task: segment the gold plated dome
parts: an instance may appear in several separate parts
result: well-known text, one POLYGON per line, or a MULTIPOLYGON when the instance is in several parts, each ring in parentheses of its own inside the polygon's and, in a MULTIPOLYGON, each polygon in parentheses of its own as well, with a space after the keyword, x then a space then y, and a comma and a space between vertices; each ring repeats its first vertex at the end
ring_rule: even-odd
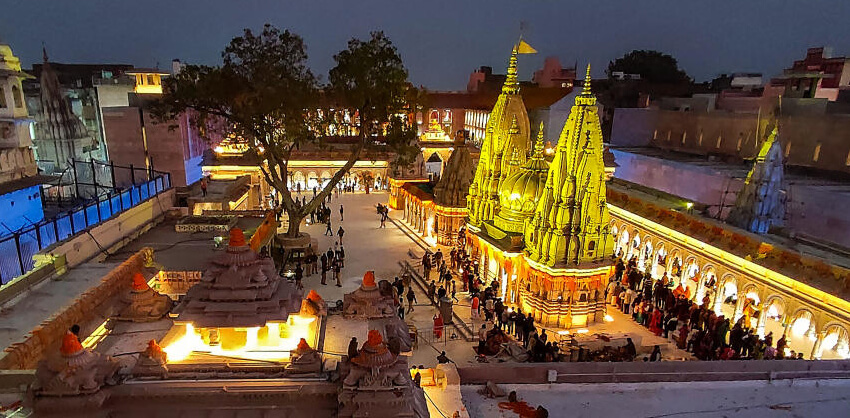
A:
POLYGON ((508 176, 502 181, 499 191, 500 210, 494 222, 496 226, 507 232, 523 233, 525 220, 533 216, 537 201, 541 195, 545 186, 546 178, 549 164, 545 161, 543 153, 543 124, 541 123, 537 140, 534 147, 534 152, 525 165, 518 171, 508 176))

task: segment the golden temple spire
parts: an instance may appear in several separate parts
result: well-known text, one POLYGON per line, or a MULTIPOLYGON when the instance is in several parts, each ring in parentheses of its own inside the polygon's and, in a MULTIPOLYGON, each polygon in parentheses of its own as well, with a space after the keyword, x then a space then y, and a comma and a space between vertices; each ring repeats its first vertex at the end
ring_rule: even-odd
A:
POLYGON ((505 83, 502 88, 502 93, 512 94, 516 94, 519 89, 518 79, 517 60, 518 49, 516 45, 512 50, 511 56, 509 61, 509 65, 507 70, 505 83))
POLYGON ((513 148, 510 161, 509 164, 513 166, 518 166, 520 165, 517 148, 513 148))
POLYGON ((592 94, 591 89, 591 67, 590 63, 588 63, 586 71, 586 75, 584 81, 582 94, 584 95, 588 95, 592 94))
POLYGON ((544 150, 544 124, 541 120, 540 126, 538 132, 537 138, 534 145, 533 157, 538 157, 538 156, 542 157, 544 150))

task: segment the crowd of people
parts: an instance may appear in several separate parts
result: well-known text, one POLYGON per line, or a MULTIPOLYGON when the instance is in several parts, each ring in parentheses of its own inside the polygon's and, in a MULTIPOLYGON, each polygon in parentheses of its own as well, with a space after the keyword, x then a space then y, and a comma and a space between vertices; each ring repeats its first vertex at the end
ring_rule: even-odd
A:
POLYGON ((733 323, 731 319, 716 313, 710 306, 710 297, 706 296, 698 303, 691 300, 689 292, 685 292, 680 282, 676 287, 666 272, 656 281, 649 272, 641 273, 637 267, 636 256, 625 262, 619 257, 613 274, 606 290, 606 302, 626 314, 630 314, 635 322, 647 328, 654 334, 673 340, 678 348, 690 352, 700 360, 758 359, 803 359, 803 353, 796 353, 792 350, 787 350, 787 338, 784 334, 774 343, 774 337, 771 331, 761 339, 750 325, 749 315, 743 315, 733 323))

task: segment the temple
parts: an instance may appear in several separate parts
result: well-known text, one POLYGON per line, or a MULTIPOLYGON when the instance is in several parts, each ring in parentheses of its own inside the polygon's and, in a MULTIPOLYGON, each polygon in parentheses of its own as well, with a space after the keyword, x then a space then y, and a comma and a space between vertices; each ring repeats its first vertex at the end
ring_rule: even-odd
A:
POLYGON ((736 199, 735 205, 727 218, 729 222, 748 231, 761 234, 767 233, 770 227, 781 225, 785 214, 785 204, 784 175, 782 152, 778 138, 778 127, 774 127, 772 132, 763 143, 744 184, 736 199))
POLYGON ((213 260, 211 268, 203 274, 200 282, 192 287, 174 311, 176 315, 174 329, 163 341, 164 349, 174 361, 186 359, 196 352, 229 353, 228 355, 250 358, 268 358, 287 359, 302 337, 315 337, 315 317, 298 315, 302 307, 302 291, 278 275, 272 259, 259 257, 247 244, 243 232, 237 228, 230 230, 230 240, 226 252, 213 260))
POLYGON ((473 250, 473 256, 483 268, 482 277, 499 283, 502 296, 507 303, 517 306, 543 325, 561 327, 584 326, 588 323, 602 320, 604 313, 603 287, 613 270, 612 260, 607 255, 615 248, 609 230, 610 218, 606 204, 606 179, 600 123, 595 97, 591 90, 589 65, 583 91, 578 97, 562 130, 552 163, 545 161, 541 125, 531 154, 527 156, 528 121, 515 80, 517 54, 515 49, 501 95, 494 109, 473 183, 469 190, 469 232, 467 239, 473 250))

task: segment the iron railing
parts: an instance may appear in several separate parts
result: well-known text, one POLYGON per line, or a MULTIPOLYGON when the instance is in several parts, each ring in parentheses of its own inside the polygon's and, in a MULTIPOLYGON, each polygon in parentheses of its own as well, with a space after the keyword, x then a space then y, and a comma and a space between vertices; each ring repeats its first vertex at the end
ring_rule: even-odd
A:
POLYGON ((122 189, 113 189, 71 209, 60 213, 53 217, 22 228, 9 235, 0 237, 0 285, 4 285, 15 278, 27 273, 34 268, 33 256, 45 248, 82 232, 88 228, 95 226, 171 188, 171 178, 169 173, 151 172, 148 180, 122 189))

